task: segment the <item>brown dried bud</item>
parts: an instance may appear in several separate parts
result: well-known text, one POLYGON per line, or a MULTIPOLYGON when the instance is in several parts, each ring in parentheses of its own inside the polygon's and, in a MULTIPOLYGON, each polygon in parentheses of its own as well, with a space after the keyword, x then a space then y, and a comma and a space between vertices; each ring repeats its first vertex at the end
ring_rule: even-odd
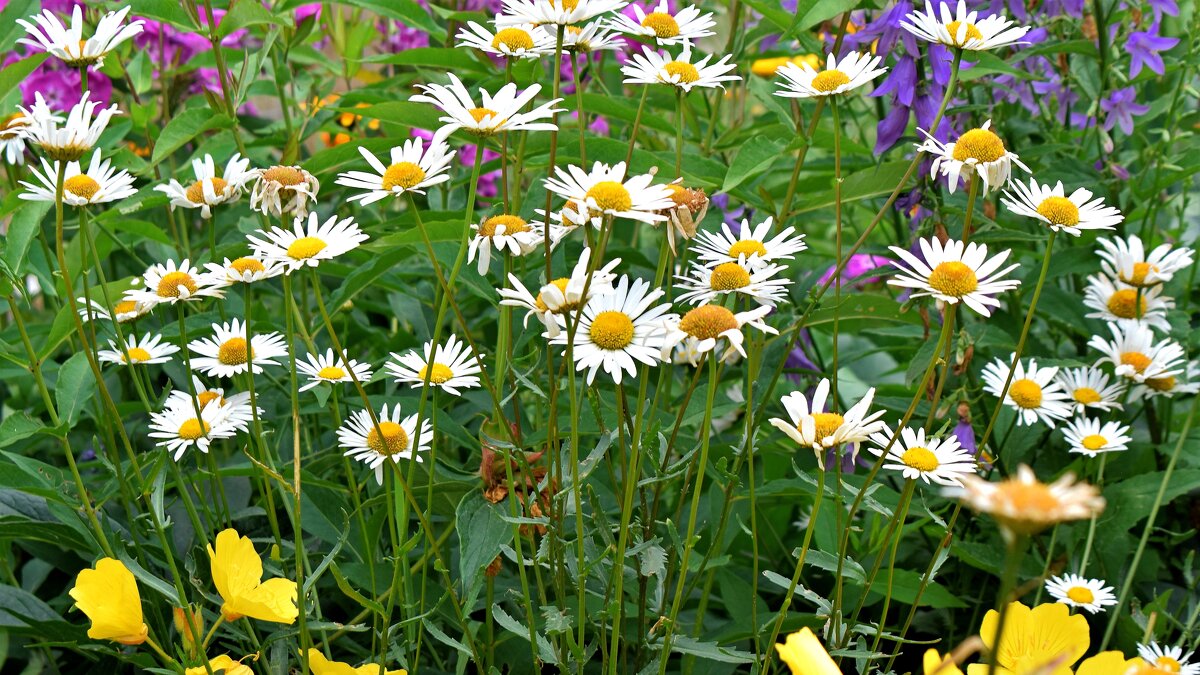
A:
POLYGON ((1084 17, 1080 27, 1081 34, 1088 40, 1095 41, 1098 37, 1098 33, 1095 18, 1090 14, 1084 15, 1084 17))
POLYGON ((490 578, 496 577, 502 569, 502 556, 497 556, 494 560, 487 565, 484 571, 485 575, 490 578))
POLYGON ((983 200, 983 212, 986 217, 991 220, 994 220, 996 215, 996 207, 995 203, 990 200, 983 200))
POLYGON ((961 352, 960 357, 954 365, 953 370, 955 375, 960 376, 966 372, 973 359, 974 353, 974 344, 968 344, 961 352))

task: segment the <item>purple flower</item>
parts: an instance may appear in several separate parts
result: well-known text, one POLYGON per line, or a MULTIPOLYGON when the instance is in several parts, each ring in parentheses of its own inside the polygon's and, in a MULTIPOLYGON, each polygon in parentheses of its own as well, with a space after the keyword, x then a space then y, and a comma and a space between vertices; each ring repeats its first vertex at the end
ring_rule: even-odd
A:
MULTIPOLYGON (((866 286, 879 281, 879 277, 875 276, 864 278, 870 272, 881 267, 885 267, 893 262, 889 258, 867 254, 854 254, 847 262, 836 285, 841 286, 844 279, 850 282, 856 287, 861 289, 866 286)), ((833 278, 837 266, 833 265, 828 268, 818 281, 818 285, 823 285, 833 278)))
POLYGON ((1178 16, 1179 10, 1177 3, 1173 0, 1147 0, 1155 12, 1156 22, 1164 13, 1173 16, 1178 16))
POLYGON ((1138 31, 1130 33, 1129 37, 1125 45, 1125 50, 1131 55, 1130 78, 1135 77, 1141 72, 1143 65, 1159 75, 1163 75, 1165 71, 1164 61, 1158 52, 1169 50, 1178 44, 1179 39, 1157 35, 1157 23, 1151 27, 1152 31, 1138 31))
POLYGON ((389 53, 395 53, 415 48, 429 47, 429 35, 419 29, 410 27, 400 21, 381 19, 377 25, 379 32, 385 36, 382 42, 382 51, 389 53))
POLYGON ((907 108, 912 106, 918 81, 915 60, 910 56, 903 56, 897 62, 877 89, 870 94, 873 97, 879 97, 893 93, 894 99, 907 108))
POLYGON ((169 24, 142 17, 143 31, 134 37, 134 43, 139 51, 145 51, 153 64, 177 64, 186 63, 195 55, 211 48, 211 41, 197 33, 179 31, 169 24))
POLYGON ((736 223, 741 219, 746 218, 750 218, 750 209, 743 204, 732 207, 730 196, 726 193, 718 193, 710 197, 710 205, 720 211, 723 215, 723 221, 727 223, 736 223))
POLYGON ((1134 128, 1133 115, 1142 115, 1149 111, 1150 107, 1135 102, 1135 88, 1131 86, 1122 89, 1116 90, 1100 102, 1100 107, 1104 113, 1104 130, 1111 130, 1114 125, 1119 125, 1122 131, 1127 135, 1132 134, 1134 128))
POLYGON ((958 423, 955 426, 953 432, 962 448, 974 455, 978 455, 978 447, 974 431, 970 422, 965 418, 960 416, 958 423))
POLYGON ((911 110, 894 100, 890 103, 888 114, 877 124, 877 139, 874 151, 876 155, 881 155, 896 144, 903 135, 907 128, 910 116, 911 110))

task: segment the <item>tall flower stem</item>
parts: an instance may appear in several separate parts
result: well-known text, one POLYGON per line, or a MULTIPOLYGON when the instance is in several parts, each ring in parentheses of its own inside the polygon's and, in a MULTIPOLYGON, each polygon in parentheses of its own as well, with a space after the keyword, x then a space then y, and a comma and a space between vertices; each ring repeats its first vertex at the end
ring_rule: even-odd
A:
MULTIPOLYGON (((247 387, 251 406, 252 440, 251 447, 257 448, 259 456, 258 460, 265 463, 274 470, 274 465, 263 437, 263 432, 259 415, 253 369, 249 368, 246 374, 247 387)), ((273 489, 269 478, 260 474, 260 489, 267 503, 267 516, 276 545, 282 548, 282 538, 275 506, 273 489)), ((248 350, 252 339, 253 294, 252 283, 244 283, 244 296, 243 294, 245 338, 248 350)))
MULTIPOLYGON (((1100 514, 1098 513, 1091 517, 1089 523, 1088 532, 1078 570, 1078 574, 1084 576, 1090 557, 1096 531, 1097 523, 1100 514)), ((1097 474, 1095 481, 1095 485, 1102 486, 1108 453, 1101 453, 1097 474)))
MULTIPOLYGON (((834 157, 835 232, 836 268, 841 269, 843 256, 842 245, 842 184, 841 161, 841 126, 838 101, 834 98, 831 103, 833 123, 834 157)), ((835 309, 832 334, 832 352, 830 378, 831 382, 831 400, 836 402, 838 397, 839 343, 840 312, 842 280, 838 274, 834 287, 835 298, 834 303, 835 309)))
MULTIPOLYGON (((878 651, 887 623, 887 619, 894 588, 895 564, 898 548, 903 535, 903 529, 916 484, 916 479, 908 479, 901 495, 900 501, 881 547, 886 547, 889 538, 894 534, 888 569, 888 586, 883 605, 879 613, 878 628, 871 650, 873 654, 878 651)), ((855 611, 848 625, 855 625, 868 596, 870 587, 877 573, 883 558, 882 549, 855 611)))
POLYGON ((987 667, 987 675, 993 675, 997 672, 998 658, 1001 650, 1003 635, 1009 614, 1010 596, 1017 583, 1020 565, 1028 544, 1028 536, 1014 533, 1007 533, 1008 540, 1006 550, 1005 563, 1002 574, 1000 590, 997 597, 997 605, 998 618, 996 631, 991 641, 991 649, 986 659, 987 667))
MULTIPOLYGON (((308 649, 313 645, 307 626, 306 598, 304 593, 305 561, 302 521, 302 483, 299 396, 297 389, 297 372, 295 352, 295 301, 290 275, 284 275, 283 280, 283 290, 286 307, 286 323, 289 363, 289 391, 291 403, 291 414, 293 461, 292 490, 293 502, 293 539, 295 562, 295 580, 300 591, 297 595, 297 601, 299 625, 300 657, 302 669, 308 670, 308 649)), ((253 378, 253 362, 251 346, 247 343, 247 367, 253 378)))
MULTIPOLYGON (((676 87, 676 106, 677 112, 675 144, 676 157, 675 176, 681 178, 682 174, 685 116, 685 95, 682 89, 676 87)), ((668 223, 665 227, 669 227, 668 223)))

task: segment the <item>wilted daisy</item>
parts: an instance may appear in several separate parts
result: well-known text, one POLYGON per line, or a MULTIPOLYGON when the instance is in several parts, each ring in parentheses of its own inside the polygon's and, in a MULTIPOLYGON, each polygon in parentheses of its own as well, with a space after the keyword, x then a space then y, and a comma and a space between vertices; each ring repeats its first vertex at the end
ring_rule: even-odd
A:
POLYGON ((645 47, 642 54, 632 54, 620 71, 625 75, 624 84, 662 84, 671 85, 680 89, 685 93, 694 88, 724 88, 723 82, 742 80, 740 76, 730 73, 736 69, 736 64, 730 62, 730 55, 725 55, 720 60, 709 64, 712 55, 706 55, 698 61, 692 63, 691 47, 685 47, 677 58, 671 57, 668 53, 645 47))
POLYGON ((410 383, 413 388, 424 386, 427 377, 430 384, 456 396, 460 395, 460 389, 480 387, 481 365, 468 344, 451 335, 444 346, 426 342, 423 349, 423 356, 412 350, 402 355, 395 353, 391 354, 393 360, 386 363, 385 368, 398 383, 410 383))
POLYGON ((1112 587, 1105 586, 1103 580, 1086 578, 1075 574, 1067 574, 1060 577, 1055 575, 1046 581, 1045 586, 1046 590, 1058 603, 1065 604, 1071 607, 1084 609, 1092 614, 1103 612, 1105 607, 1118 604, 1112 587))
POLYGON ((474 236, 470 239, 468 253, 468 262, 477 261, 477 270, 480 275, 486 275, 490 264, 493 249, 498 253, 514 256, 522 256, 544 246, 546 233, 545 228, 550 227, 550 240, 552 248, 564 234, 562 227, 555 224, 547 225, 539 221, 527 221, 516 215, 501 214, 472 225, 474 236))
POLYGON ((351 171, 339 174, 336 184, 364 191, 359 194, 348 197, 348 201, 360 201, 364 206, 392 196, 398 197, 408 192, 424 194, 425 188, 442 183, 450 179, 448 168, 455 154, 440 136, 435 136, 426 150, 422 138, 413 138, 391 150, 389 164, 385 165, 366 149, 360 146, 359 151, 375 172, 351 171))
POLYGON ((555 114, 564 110, 553 107, 563 100, 559 98, 540 105, 526 113, 519 112, 523 107, 535 99, 541 88, 539 84, 533 84, 520 93, 514 83, 508 83, 493 95, 480 88, 480 105, 476 108, 473 97, 453 73, 449 73, 450 85, 433 84, 417 86, 423 93, 410 97, 409 101, 429 103, 441 109, 447 115, 438 119, 445 125, 438 132, 444 137, 461 128, 476 136, 489 136, 505 131, 550 131, 558 129, 552 120, 555 114))
POLYGON ((131 300, 121 300, 115 303, 111 309, 94 300, 78 297, 75 301, 84 306, 78 307, 78 314, 86 321, 97 319, 112 321, 115 316, 118 323, 125 323, 141 317, 150 312, 155 303, 138 302, 131 300))
POLYGON ((930 1, 926 0, 925 11, 913 11, 899 24, 909 32, 924 40, 966 50, 987 50, 1020 43, 1020 39, 1029 31, 1029 27, 1019 26, 997 13, 980 20, 976 11, 968 12, 965 1, 959 0, 956 12, 952 13, 949 5, 945 2, 939 2, 940 13, 936 13, 930 1))
POLYGON ((1090 367, 1060 369, 1054 379, 1062 385, 1064 391, 1073 401, 1075 414, 1082 415, 1089 409, 1107 411, 1123 408, 1120 400, 1124 387, 1119 383, 1110 383, 1108 375, 1096 368, 1090 367))
POLYGON ((671 360, 677 346, 683 345, 688 362, 697 366, 702 355, 713 351, 723 343, 724 349, 715 355, 723 361, 731 357, 735 352, 745 358, 743 327, 750 326, 764 333, 778 334, 777 330, 762 321, 773 309, 768 306, 761 306, 745 312, 735 313, 723 306, 712 304, 704 304, 687 312, 681 317, 671 313, 664 322, 665 335, 662 346, 662 361, 671 360))
POLYGON ((163 343, 161 334, 144 334, 139 338, 135 336, 129 336, 125 338, 125 345, 121 349, 114 341, 109 340, 109 350, 98 350, 97 355, 100 362, 122 365, 160 364, 170 361, 171 355, 179 351, 179 347, 169 343, 163 343))
POLYGON ((257 169, 249 172, 254 181, 250 199, 251 208, 264 214, 278 218, 285 216, 301 219, 307 215, 310 200, 315 202, 320 186, 319 181, 311 174, 299 166, 273 166, 266 169, 257 169))
POLYGON ((779 274, 787 268, 773 263, 761 263, 752 267, 741 257, 738 262, 721 263, 711 268, 695 262, 691 263, 690 273, 676 276, 679 288, 684 291, 676 300, 699 305, 730 294, 736 294, 749 297, 761 305, 773 307, 782 300, 786 302, 787 288, 793 281, 779 274))
POLYGON ((596 161, 589 173, 577 166, 555 167, 555 177, 547 178, 545 184, 548 190, 574 203, 582 221, 583 211, 587 212, 586 219, 595 227, 601 227, 604 217, 626 218, 648 223, 662 222, 668 218, 663 212, 673 207, 675 203, 670 199, 671 190, 665 186, 653 184, 654 176, 650 174, 641 174, 627 177, 627 170, 624 161, 612 166, 596 161))
POLYGON ((1084 304, 1095 311, 1089 313, 1085 316, 1119 324, 1144 325, 1164 331, 1170 331, 1170 325, 1166 317, 1167 310, 1174 307, 1174 301, 1170 298, 1162 295, 1162 285, 1145 288, 1138 288, 1118 281, 1115 282, 1106 276, 1097 274, 1089 276, 1084 296, 1084 304))
POLYGON ((1102 422, 1096 418, 1077 417, 1068 421, 1062 430, 1069 447, 1069 452, 1095 457, 1101 453, 1123 451, 1128 449, 1128 443, 1132 440, 1129 427, 1117 421, 1102 422))
POLYGON ((277 332, 252 335, 248 345, 246 337, 247 331, 243 323, 236 318, 225 324, 212 324, 212 336, 191 341, 187 347, 200 357, 193 356, 191 363, 193 369, 213 377, 229 377, 246 372, 251 366, 255 374, 263 372, 262 365, 280 365, 274 359, 288 355, 288 346, 284 338, 277 332))
POLYGON ((931 482, 946 486, 961 486, 960 477, 964 475, 976 475, 976 461, 972 454, 961 446, 957 438, 952 435, 942 438, 927 437, 923 428, 914 429, 907 427, 900 428, 900 438, 896 438, 885 425, 880 431, 872 435, 867 450, 876 456, 884 456, 883 468, 900 471, 904 478, 911 480, 922 479, 926 484, 931 482))
POLYGON ((372 373, 370 365, 352 359, 347 363, 330 348, 323 355, 310 353, 306 355, 307 361, 296 360, 296 367, 298 372, 308 377, 309 381, 297 389, 301 392, 306 391, 324 383, 333 384, 356 380, 361 383, 371 380, 372 373))
POLYGON ((887 428, 881 420, 884 410, 868 413, 875 391, 873 387, 843 415, 826 409, 830 388, 829 379, 822 379, 815 389, 811 402, 799 391, 783 396, 781 400, 789 419, 773 418, 769 420, 771 424, 785 433, 794 441, 817 452, 817 460, 820 467, 824 469, 824 450, 847 444, 864 442, 873 434, 887 428))
POLYGON ((1176 247, 1168 243, 1161 244, 1147 254, 1140 238, 1131 234, 1127 239, 1096 239, 1102 250, 1096 252, 1102 260, 1101 266, 1106 274, 1125 283, 1139 287, 1148 287, 1170 281, 1175 273, 1192 265, 1193 255, 1192 249, 1187 247, 1176 247))
POLYGON ((126 40, 142 32, 143 20, 138 20, 122 25, 131 8, 127 6, 115 12, 108 12, 100 20, 92 37, 83 39, 84 22, 81 5, 74 5, 69 28, 65 26, 51 9, 45 9, 42 13, 31 17, 36 24, 18 18, 17 23, 24 27, 30 38, 21 38, 17 42, 38 49, 42 49, 62 60, 65 65, 76 68, 102 64, 104 56, 126 40))
POLYGON ((625 40, 621 36, 606 29, 601 21, 596 21, 581 27, 577 26, 565 26, 563 48, 564 52, 584 54, 600 51, 623 51, 625 47, 625 40))
POLYGON ((250 234, 247 238, 255 255, 265 263, 277 263, 284 266, 288 274, 304 267, 317 267, 322 261, 334 258, 356 248, 369 238, 358 226, 352 217, 340 218, 332 216, 322 223, 315 212, 308 215, 307 225, 303 219, 296 219, 291 230, 273 227, 268 231, 257 230, 258 237, 250 234))
POLYGON ((6 164, 20 166, 24 163, 25 137, 23 132, 28 123, 26 119, 22 113, 12 113, 0 119, 0 151, 6 164))
POLYGON ((207 297, 221 298, 225 295, 221 285, 215 282, 198 268, 191 265, 189 260, 185 259, 177 265, 172 259, 163 264, 155 264, 148 268, 141 278, 143 288, 127 290, 123 299, 150 306, 166 303, 171 304, 182 301, 197 301, 207 297))
POLYGON ((624 14, 617 14, 607 24, 612 28, 624 34, 653 39, 658 45, 689 45, 701 38, 716 34, 711 30, 715 25, 712 13, 703 13, 695 6, 685 6, 673 13, 667 0, 661 0, 648 14, 637 2, 630 7, 636 16, 630 17, 624 14))
POLYGON ((555 24, 567 27, 587 21, 598 16, 622 9, 627 4, 626 0, 504 0, 503 4, 504 12, 496 18, 497 25, 503 26, 517 24, 555 24))
POLYGON ((852 51, 839 60, 831 53, 827 56, 825 69, 818 71, 805 61, 798 63, 790 61, 779 67, 776 73, 782 80, 778 83, 780 88, 774 95, 791 98, 808 98, 838 95, 859 88, 887 71, 887 67, 880 67, 883 57, 852 51))
POLYGON ((986 245, 972 242, 967 244, 956 240, 949 240, 943 245, 938 238, 922 239, 918 241, 923 260, 903 248, 892 246, 890 250, 909 265, 908 269, 894 262, 901 272, 889 280, 887 284, 914 289, 913 297, 930 296, 940 302, 953 304, 961 301, 975 311, 989 317, 992 309, 1001 305, 995 296, 1016 288, 1021 283, 1017 279, 1001 279, 1019 265, 1014 264, 1001 268, 1011 252, 1007 249, 988 260, 986 245))
MULTIPOLYGON (((103 160, 99 149, 93 152, 86 172, 77 160, 68 162, 63 173, 64 178, 62 199, 64 204, 78 206, 111 202, 131 196, 138 191, 133 187, 134 178, 127 171, 115 169, 108 160, 103 160)), ((30 170, 41 185, 21 180, 27 191, 20 194, 20 198, 27 200, 53 202, 57 201, 57 184, 59 165, 57 161, 52 164, 43 158, 41 162, 42 172, 31 165, 30 170)))
POLYGON ((378 417, 378 426, 374 422, 369 412, 365 410, 359 410, 352 413, 337 431, 339 443, 346 450, 345 455, 368 465, 374 471, 378 484, 383 483, 383 463, 389 459, 397 465, 400 459, 412 459, 419 462, 424 461, 419 453, 429 450, 432 434, 432 428, 428 420, 421 421, 420 444, 414 451, 413 442, 417 433, 417 413, 401 419, 401 410, 399 405, 394 406, 389 416, 389 407, 385 403, 378 417))
POLYGON ((62 116, 52 111, 40 92, 36 92, 34 105, 28 109, 20 107, 23 117, 16 122, 25 124, 21 132, 31 145, 38 147, 46 156, 55 161, 75 161, 91 151, 113 116, 120 113, 115 104, 105 108, 100 108, 100 101, 89 101, 89 93, 85 92, 79 103, 72 107, 65 120, 62 116))
POLYGON ((523 59, 533 59, 554 53, 556 46, 556 37, 551 35, 542 27, 531 24, 510 25, 492 30, 471 20, 457 35, 458 46, 477 49, 496 56, 523 59))
POLYGON ((1200 664, 1189 663, 1193 652, 1184 652, 1182 647, 1176 646, 1167 646, 1159 645, 1156 641, 1148 644, 1138 644, 1138 654, 1146 662, 1167 673, 1177 673, 1181 675, 1200 675, 1200 664))
POLYGON ((194 159, 192 165, 195 181, 186 187, 174 178, 164 185, 155 186, 153 190, 164 193, 170 199, 171 207, 200 208, 202 218, 211 218, 213 206, 239 199, 246 183, 255 178, 254 172, 248 171, 249 159, 242 158, 236 152, 227 163, 223 172, 218 176, 214 161, 211 155, 206 154, 203 159, 194 159))
POLYGON ((1185 353, 1182 347, 1172 340, 1166 338, 1156 343, 1153 332, 1147 327, 1133 324, 1124 326, 1108 324, 1113 340, 1107 340, 1101 335, 1094 335, 1087 345, 1103 353, 1099 363, 1108 363, 1113 366, 1116 375, 1140 383, 1150 380, 1161 381, 1177 376, 1183 372, 1185 365, 1185 353))
POLYGON ((791 260, 798 253, 807 249, 803 234, 795 234, 795 228, 789 226, 774 236, 770 236, 774 220, 769 216, 761 223, 751 227, 749 220, 743 220, 736 235, 727 223, 722 223, 720 231, 698 231, 693 247, 703 264, 711 267, 744 259, 747 267, 753 268, 765 263, 782 260, 791 260))
POLYGON ((1200 393, 1200 364, 1192 361, 1185 365, 1181 374, 1155 378, 1148 378, 1139 383, 1134 385, 1130 391, 1130 400, 1134 401, 1163 396, 1169 397, 1200 393))
POLYGON ((500 304, 506 306, 522 307, 528 310, 523 321, 527 327, 530 315, 536 315, 547 328, 546 337, 556 337, 561 329, 556 316, 573 316, 584 300, 613 292, 612 281, 617 277, 613 272, 622 259, 616 258, 605 263, 603 267, 592 271, 589 279, 590 248, 585 247, 572 271, 571 276, 555 279, 542 286, 537 295, 533 295, 515 275, 510 274, 508 279, 513 288, 498 290, 502 298, 500 304))
POLYGON ((1116 207, 1105 206, 1103 197, 1092 199, 1094 193, 1081 187, 1067 196, 1061 180, 1053 186, 1040 184, 1031 177, 1027 187, 1022 181, 1013 181, 1001 198, 1001 202, 1014 213, 1039 220, 1055 231, 1063 231, 1078 237, 1083 230, 1111 230, 1125 218, 1116 207))
POLYGON ((156 445, 164 447, 173 454, 173 459, 177 462, 188 448, 195 447, 202 452, 207 453, 212 440, 230 438, 245 427, 245 423, 232 418, 215 400, 202 407, 198 418, 195 404, 185 394, 185 398, 169 397, 165 406, 160 412, 151 413, 149 438, 157 439, 156 445))
MULTIPOLYGON (((574 333, 573 356, 577 370, 588 371, 587 384, 592 384, 598 371, 602 369, 619 385, 625 372, 631 377, 636 376, 636 362, 654 366, 660 361, 663 336, 662 320, 670 310, 670 303, 653 304, 665 294, 661 288, 650 289, 650 282, 622 275, 611 293, 589 299, 579 316, 579 323, 574 333)), ((564 330, 550 340, 552 344, 565 345, 569 336, 564 330)), ((556 314, 561 329, 566 327, 566 317, 556 314)))
POLYGON ((930 176, 936 178, 939 172, 947 177, 949 190, 952 194, 957 188, 960 176, 969 179, 972 174, 978 174, 983 184, 983 193, 1000 188, 1008 181, 1013 163, 1029 173, 1029 168, 1020 161, 1018 155, 1007 150, 1002 139, 990 129, 990 119, 982 127, 971 129, 963 133, 955 142, 944 144, 925 131, 926 141, 917 146, 918 152, 928 152, 934 155, 930 176))
POLYGON ((1017 412, 1017 425, 1031 425, 1040 421, 1053 428, 1056 420, 1066 419, 1071 413, 1070 399, 1060 383, 1054 380, 1059 369, 1055 367, 1038 367, 1034 359, 1029 359, 1027 366, 1018 360, 1007 392, 1002 391, 1008 379, 1012 358, 1005 360, 998 358, 983 368, 984 391, 997 397, 1004 396, 1003 403, 1017 412))
POLYGON ((969 507, 978 512, 990 514, 999 522, 1007 539, 1017 535, 1032 535, 1058 523, 1088 519, 1101 513, 1106 505, 1095 486, 1077 482, 1069 472, 1050 484, 1041 483, 1028 465, 1019 465, 1016 476, 997 482, 991 482, 974 475, 961 476, 962 488, 952 488, 948 494, 959 497, 969 507))
POLYGON ((682 186, 682 178, 678 178, 665 186, 669 190, 673 206, 666 211, 669 225, 666 229, 667 241, 673 254, 677 252, 675 242, 678 236, 688 241, 696 235, 698 224, 705 218, 710 200, 702 188, 690 188, 682 186))
POLYGON ((210 279, 215 283, 230 285, 237 283, 250 284, 274 277, 283 273, 285 268, 282 264, 273 261, 265 262, 257 258, 246 256, 232 260, 225 258, 222 263, 205 263, 210 279))

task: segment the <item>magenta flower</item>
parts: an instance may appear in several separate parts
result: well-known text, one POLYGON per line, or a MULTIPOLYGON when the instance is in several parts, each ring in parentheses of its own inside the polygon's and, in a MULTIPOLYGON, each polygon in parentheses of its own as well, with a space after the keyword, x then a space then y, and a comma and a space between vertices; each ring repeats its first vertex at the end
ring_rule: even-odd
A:
MULTIPOLYGON (((890 265, 893 261, 885 257, 866 254, 854 254, 847 262, 842 272, 841 278, 850 282, 859 288, 878 282, 880 278, 876 276, 868 277, 863 276, 876 269, 890 265)), ((818 281, 818 285, 823 285, 833 278, 837 266, 833 265, 828 268, 818 281)), ((837 285, 841 285, 840 279, 837 285)))

